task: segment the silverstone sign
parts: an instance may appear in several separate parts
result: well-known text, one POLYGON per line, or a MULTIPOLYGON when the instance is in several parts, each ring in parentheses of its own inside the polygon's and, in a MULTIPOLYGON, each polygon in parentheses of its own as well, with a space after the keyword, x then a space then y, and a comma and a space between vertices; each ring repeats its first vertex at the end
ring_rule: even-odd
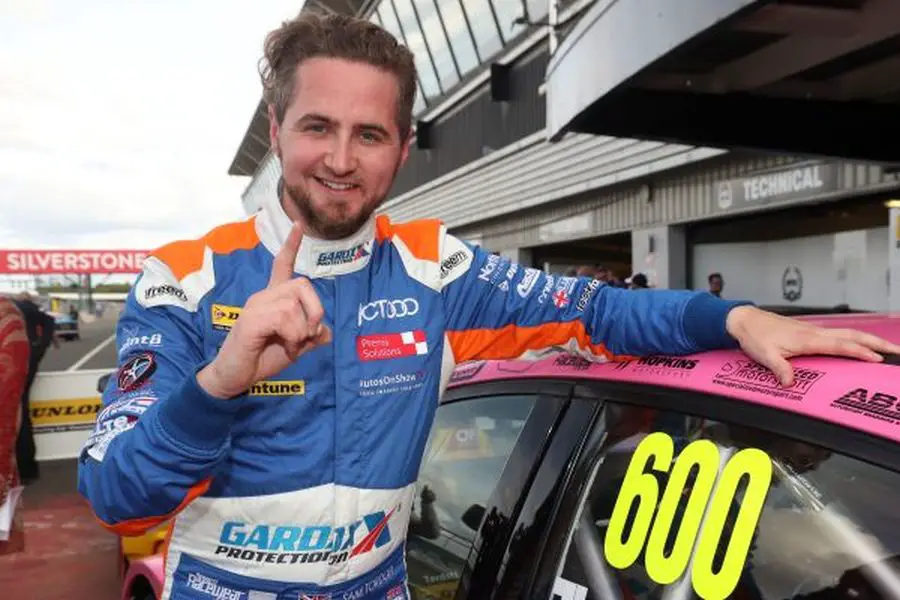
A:
POLYGON ((0 274, 33 274, 37 275, 56 274, 79 274, 98 273, 135 274, 140 272, 144 260, 150 252, 143 250, 0 250, 0 274))

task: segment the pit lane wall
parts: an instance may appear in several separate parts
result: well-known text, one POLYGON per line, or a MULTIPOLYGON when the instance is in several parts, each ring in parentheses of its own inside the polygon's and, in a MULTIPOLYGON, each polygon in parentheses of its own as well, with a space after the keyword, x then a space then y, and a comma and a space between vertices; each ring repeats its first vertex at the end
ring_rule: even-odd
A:
POLYGON ((101 398, 96 389, 98 377, 108 373, 108 369, 38 373, 31 390, 30 411, 39 461, 47 461, 76 458, 92 429, 101 406, 101 398))

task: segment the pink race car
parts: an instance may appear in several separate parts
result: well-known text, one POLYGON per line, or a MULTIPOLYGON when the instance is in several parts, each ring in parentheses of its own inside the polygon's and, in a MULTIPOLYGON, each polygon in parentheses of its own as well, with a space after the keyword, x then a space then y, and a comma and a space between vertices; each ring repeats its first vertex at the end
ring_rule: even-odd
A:
MULTIPOLYGON (((900 357, 890 356, 879 365, 834 358, 795 359, 796 384, 783 389, 769 372, 738 351, 720 351, 682 357, 656 356, 600 365, 569 354, 554 354, 537 361, 472 362, 458 366, 438 410, 420 473, 421 498, 410 522, 407 557, 412 598, 508 597, 593 599, 674 598, 900 598, 900 368, 900 357)), ((158 555, 134 561, 129 568, 122 600, 161 597, 162 558, 158 555)), ((900 343, 900 314, 811 317, 825 326, 860 328, 900 343)))

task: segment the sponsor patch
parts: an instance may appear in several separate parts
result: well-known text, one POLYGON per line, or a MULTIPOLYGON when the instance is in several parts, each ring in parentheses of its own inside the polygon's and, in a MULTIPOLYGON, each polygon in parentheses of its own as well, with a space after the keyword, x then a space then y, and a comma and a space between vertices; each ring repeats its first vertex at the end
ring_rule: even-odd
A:
POLYGON ((371 242, 366 242, 348 249, 323 252, 317 258, 316 265, 320 267, 325 266, 334 266, 345 265, 351 263, 369 256, 370 252, 368 246, 371 242))
POLYGON ((475 377, 484 367, 487 362, 479 360, 480 361, 473 361, 461 364, 456 367, 453 372, 450 379, 451 383, 466 381, 475 377))
POLYGON ((358 358, 362 361, 369 361, 386 360, 428 354, 428 347, 425 332, 421 329, 399 333, 362 335, 357 337, 357 350, 358 358))
POLYGON ((411 297, 402 299, 386 299, 378 300, 365 304, 360 304, 358 311, 358 325, 362 325, 365 322, 370 322, 378 320, 392 320, 415 316, 419 313, 420 306, 417 299, 411 297))
POLYGON ((94 431, 85 443, 85 449, 88 455, 98 462, 102 462, 109 446, 118 436, 134 427, 138 420, 138 416, 128 415, 121 415, 116 417, 102 422, 98 422, 94 431))
POLYGON ((132 391, 143 385, 156 370, 156 360, 154 355, 148 351, 134 356, 129 359, 119 368, 117 376, 117 386, 120 392, 125 392, 132 391))
POLYGON ((151 405, 157 401, 156 397, 152 395, 144 395, 139 392, 128 395, 113 402, 100 411, 97 417, 97 422, 102 422, 122 415, 129 416, 140 417, 151 405))
POLYGON ((192 572, 187 575, 186 582, 187 587, 193 590, 219 600, 245 600, 243 592, 228 587, 220 584, 217 579, 208 576, 197 572, 192 572))
POLYGON ((864 388, 855 388, 832 402, 831 406, 840 410, 857 414, 895 425, 900 425, 900 405, 898 396, 864 388))
POLYGON ((804 368, 795 368, 795 382, 790 388, 783 388, 773 373, 767 368, 756 362, 747 360, 735 360, 725 364, 713 378, 713 384, 749 391, 796 401, 801 401, 813 386, 824 377, 825 372, 804 368))
POLYGON ((580 371, 587 370, 593 363, 581 356, 569 354, 565 354, 556 358, 554 362, 555 365, 561 367, 565 367, 580 371))
POLYGON ((230 331, 240 316, 242 309, 238 307, 220 304, 213 304, 211 307, 211 323, 213 328, 222 331, 230 331))
POLYGON ((137 327, 132 330, 123 330, 124 338, 119 350, 119 356, 126 354, 129 350, 138 349, 155 349, 163 346, 163 338, 161 333, 152 333, 148 335, 141 335, 137 333, 137 327))
POLYGON ((691 371, 699 364, 699 360, 677 357, 657 355, 630 360, 616 361, 614 370, 629 370, 636 373, 641 373, 649 375, 685 378, 689 376, 691 371))
POLYGON ((417 372, 415 373, 405 373, 391 374, 368 378, 361 378, 359 383, 360 393, 361 396, 373 396, 378 395, 408 392, 422 387, 424 384, 425 372, 417 372))
POLYGON ((148 308, 159 306, 176 306, 188 310, 196 310, 195 304, 189 297, 185 290, 172 280, 172 274, 165 275, 153 270, 151 266, 156 259, 151 258, 149 263, 145 263, 145 269, 136 282, 133 291, 135 300, 141 305, 148 308))
POLYGON ((461 241, 455 237, 449 235, 445 237, 443 253, 444 257, 440 266, 440 277, 443 285, 446 285, 457 279, 466 273, 472 264, 473 254, 471 250, 461 241))
POLYGON ((602 284, 601 280, 592 279, 582 292, 576 304, 576 309, 580 312, 584 311, 591 299, 602 284))
POLYGON ((532 268, 526 268, 523 273, 523 277, 517 285, 516 290, 519 296, 526 299, 532 292, 540 278, 542 271, 532 268))
POLYGON ((333 565, 344 563, 352 558, 366 554, 391 542, 389 521, 399 506, 388 512, 380 511, 365 515, 360 520, 340 525, 255 524, 237 521, 228 521, 223 524, 215 554, 221 557, 246 562, 261 562, 283 564, 309 564, 322 563, 333 565))
POLYGON ((252 385, 248 395, 253 396, 296 396, 305 394, 305 380, 274 380, 270 381, 261 381, 252 385))

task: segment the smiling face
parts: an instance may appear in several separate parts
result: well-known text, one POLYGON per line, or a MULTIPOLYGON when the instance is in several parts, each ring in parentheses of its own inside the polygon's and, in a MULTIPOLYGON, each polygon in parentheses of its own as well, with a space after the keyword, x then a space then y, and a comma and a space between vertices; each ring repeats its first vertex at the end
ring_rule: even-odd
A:
POLYGON ((397 120, 400 91, 397 76, 366 63, 332 58, 317 57, 303 61, 296 70, 294 93, 280 124, 271 108, 269 114, 271 144, 281 163, 285 191, 282 201, 286 213, 293 220, 300 220, 312 235, 325 239, 340 239, 356 233, 387 197, 397 172, 408 156, 409 136, 402 137, 397 120))

